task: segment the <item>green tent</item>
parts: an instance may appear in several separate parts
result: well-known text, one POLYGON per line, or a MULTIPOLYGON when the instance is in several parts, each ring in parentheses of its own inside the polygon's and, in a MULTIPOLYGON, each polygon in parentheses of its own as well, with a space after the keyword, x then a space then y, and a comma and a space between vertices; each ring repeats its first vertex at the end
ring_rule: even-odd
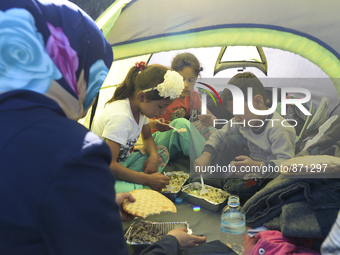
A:
POLYGON ((259 77, 280 78, 311 78, 307 80, 281 80, 277 87, 292 84, 296 86, 307 86, 313 96, 313 100, 318 104, 323 96, 330 99, 330 111, 338 105, 340 90, 340 35, 338 27, 340 22, 340 18, 337 12, 340 6, 340 1, 319 1, 315 0, 295 1, 291 0, 279 1, 261 0, 257 1, 243 0, 238 1, 222 0, 206 1, 202 0, 188 1, 140 0, 136 1, 126 0, 117 0, 95 21, 112 46, 114 61, 108 76, 101 90, 97 112, 101 109, 106 101, 112 96, 115 86, 123 80, 128 70, 137 61, 169 65, 172 58, 179 50, 190 51, 196 55, 205 68, 201 78, 221 77, 230 78, 241 69, 248 68, 259 77), (246 61, 242 59, 228 63, 223 61, 232 46, 243 47, 240 51, 244 52, 245 48, 255 47, 259 56, 246 61))

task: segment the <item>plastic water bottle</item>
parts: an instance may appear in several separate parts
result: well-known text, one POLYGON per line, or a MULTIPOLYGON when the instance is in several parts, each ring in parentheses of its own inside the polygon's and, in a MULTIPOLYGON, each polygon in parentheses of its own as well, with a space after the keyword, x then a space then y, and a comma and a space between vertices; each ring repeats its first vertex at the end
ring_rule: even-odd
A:
POLYGON ((243 254, 244 248, 245 237, 246 233, 245 216, 244 214, 240 212, 240 206, 239 197, 235 195, 230 195, 228 199, 228 203, 222 211, 221 220, 221 229, 220 240, 235 251, 238 254, 243 254))

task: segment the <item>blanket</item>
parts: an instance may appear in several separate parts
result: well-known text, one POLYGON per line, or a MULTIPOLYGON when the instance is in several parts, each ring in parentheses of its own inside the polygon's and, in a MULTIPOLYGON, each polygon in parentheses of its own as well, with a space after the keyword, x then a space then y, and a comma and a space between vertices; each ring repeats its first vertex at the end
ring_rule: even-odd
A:
MULTIPOLYGON (((300 151, 301 147, 303 147, 306 139, 305 140, 303 136, 296 145, 296 150, 297 156, 314 155, 330 155, 340 157, 340 134, 339 130, 340 128, 340 119, 338 116, 333 123, 325 130, 321 129, 319 131, 321 138, 315 143, 308 147, 308 149, 300 151)), ((311 137, 315 136, 314 133, 311 137)))
POLYGON ((340 179, 302 179, 286 178, 280 176, 271 181, 261 190, 249 199, 244 205, 242 210, 246 215, 247 226, 253 228, 265 226, 269 229, 282 231, 283 236, 290 237, 319 238, 325 238, 327 235, 336 219, 340 206, 340 179))

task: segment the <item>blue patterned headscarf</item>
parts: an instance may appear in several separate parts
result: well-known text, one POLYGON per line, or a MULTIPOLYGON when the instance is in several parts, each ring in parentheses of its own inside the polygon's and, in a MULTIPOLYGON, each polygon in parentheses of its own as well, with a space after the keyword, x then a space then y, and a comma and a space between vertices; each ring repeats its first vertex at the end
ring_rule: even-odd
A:
POLYGON ((67 118, 78 119, 91 104, 96 96, 107 74, 113 60, 111 48, 94 22, 89 16, 75 5, 65 0, 0 0, 0 94, 22 90, 27 90, 42 94, 54 100, 64 112, 67 118))

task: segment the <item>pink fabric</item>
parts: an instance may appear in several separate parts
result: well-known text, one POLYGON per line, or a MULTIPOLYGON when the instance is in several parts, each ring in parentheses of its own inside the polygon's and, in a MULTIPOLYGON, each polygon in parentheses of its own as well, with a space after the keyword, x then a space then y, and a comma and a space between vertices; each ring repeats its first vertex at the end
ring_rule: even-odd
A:
POLYGON ((79 95, 77 85, 77 81, 76 72, 78 68, 79 62, 77 52, 73 50, 70 44, 69 40, 60 27, 56 28, 49 23, 47 23, 49 29, 51 33, 51 35, 48 40, 46 46, 46 50, 55 64, 58 68, 62 74, 69 85, 76 94, 79 95))
POLYGON ((245 248, 244 255, 256 255, 260 254, 271 255, 291 255, 295 254, 304 255, 320 255, 320 253, 316 251, 309 248, 305 247, 307 239, 291 238, 284 237, 279 231, 264 231, 257 234, 252 238, 247 238, 245 244, 245 248))

